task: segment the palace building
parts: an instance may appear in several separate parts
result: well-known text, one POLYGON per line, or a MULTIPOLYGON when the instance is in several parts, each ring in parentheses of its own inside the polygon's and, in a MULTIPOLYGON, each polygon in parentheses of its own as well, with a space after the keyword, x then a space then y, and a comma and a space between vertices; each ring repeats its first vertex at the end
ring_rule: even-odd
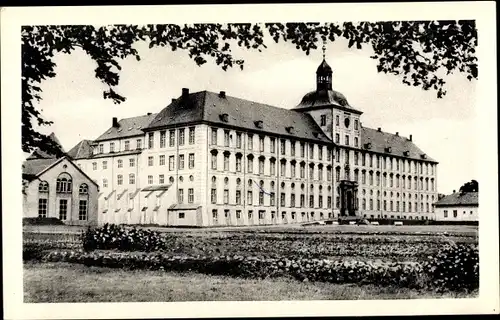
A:
POLYGON ((83 140, 67 154, 99 185, 99 223, 150 224, 183 226, 248 225, 294 223, 356 216, 371 219, 434 219, 433 203, 437 201, 436 179, 438 163, 415 145, 411 138, 364 127, 361 121, 363 112, 351 106, 344 95, 332 89, 332 69, 324 59, 316 71, 316 90, 306 94, 296 107, 286 109, 233 97, 222 91, 218 93, 205 91, 192 93, 182 88, 182 94, 158 113, 120 120, 113 118, 110 128, 93 141, 83 140))

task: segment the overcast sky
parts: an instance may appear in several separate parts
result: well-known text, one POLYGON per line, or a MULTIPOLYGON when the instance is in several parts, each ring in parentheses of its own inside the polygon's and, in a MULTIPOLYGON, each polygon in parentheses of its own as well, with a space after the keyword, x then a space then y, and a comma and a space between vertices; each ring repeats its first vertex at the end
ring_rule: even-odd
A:
MULTIPOLYGON (((136 45, 142 57, 140 63, 133 58, 123 61, 119 87, 117 91, 128 99, 118 106, 102 98, 102 91, 105 87, 94 76, 95 63, 81 51, 60 55, 55 58, 57 76, 42 83, 43 99, 39 106, 45 119, 55 121, 51 127, 41 129, 45 133, 55 132, 65 149, 69 150, 82 139, 95 139, 111 126, 111 117, 125 118, 142 115, 148 112, 158 112, 170 103, 171 99, 180 96, 182 87, 189 88, 191 92, 206 90, 218 92, 224 90, 230 95, 285 108, 292 108, 297 105, 304 94, 315 89, 315 71, 322 59, 322 53, 319 49, 308 56, 290 44, 267 42, 268 48, 262 52, 234 49, 233 54, 246 60, 244 70, 237 68, 224 72, 219 66, 210 62, 200 67, 190 59, 185 51, 172 52, 164 48, 149 49, 145 43, 136 45)), ((327 45, 326 60, 333 69, 333 88, 343 93, 352 106, 364 112, 361 119, 364 126, 375 128, 381 127, 383 131, 408 136, 412 133, 414 142, 427 154, 438 161, 438 192, 447 194, 471 179, 477 179, 476 142, 478 138, 475 98, 475 82, 469 82, 463 74, 450 75, 445 79, 448 93, 443 99, 436 99, 436 91, 428 91, 404 85, 399 77, 377 73, 375 60, 370 59, 371 48, 349 49, 344 41, 338 40, 327 45)))

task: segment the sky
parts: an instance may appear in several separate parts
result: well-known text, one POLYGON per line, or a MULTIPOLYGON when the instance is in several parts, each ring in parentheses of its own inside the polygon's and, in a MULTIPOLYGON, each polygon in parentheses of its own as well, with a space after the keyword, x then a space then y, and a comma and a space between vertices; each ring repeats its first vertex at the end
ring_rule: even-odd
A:
MULTIPOLYGON (((54 59, 57 77, 42 82, 42 100, 38 106, 44 118, 55 122, 52 126, 39 129, 45 133, 54 132, 67 152, 82 139, 95 139, 111 126, 112 117, 125 118, 158 112, 169 104, 172 98, 180 97, 182 88, 189 88, 191 92, 206 90, 217 92, 224 90, 229 95, 290 109, 297 105, 304 94, 315 89, 315 72, 322 59, 322 49, 314 51, 308 56, 291 44, 267 41, 268 48, 260 52, 234 48, 232 52, 236 57, 245 59, 244 69, 235 68, 225 71, 209 60, 204 66, 198 66, 189 57, 186 51, 172 51, 166 48, 149 49, 146 43, 138 43, 136 47, 141 55, 141 61, 132 58, 121 61, 120 83, 116 91, 128 98, 124 103, 116 105, 110 100, 103 100, 102 92, 106 87, 94 77, 95 63, 79 49, 70 54, 59 54, 54 59)), ((381 127, 383 131, 408 136, 412 134, 414 143, 427 154, 439 162, 437 182, 438 192, 446 194, 459 189, 462 184, 473 179, 478 179, 478 163, 476 146, 479 138, 475 100, 476 83, 468 81, 464 74, 457 73, 445 77, 447 94, 443 99, 437 99, 435 91, 425 91, 417 87, 410 87, 403 84, 399 76, 377 73, 376 60, 369 59, 373 53, 370 47, 348 49, 346 42, 341 39, 327 43, 326 59, 333 70, 333 89, 344 94, 350 105, 362 111, 361 121, 364 126, 374 128, 381 127)))

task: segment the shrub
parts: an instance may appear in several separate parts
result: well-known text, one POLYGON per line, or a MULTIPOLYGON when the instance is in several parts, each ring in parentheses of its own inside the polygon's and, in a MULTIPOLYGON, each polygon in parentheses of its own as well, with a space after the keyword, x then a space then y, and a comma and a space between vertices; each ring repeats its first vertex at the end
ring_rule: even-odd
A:
POLYGON ((160 233, 148 230, 138 229, 134 227, 130 228, 111 224, 106 224, 102 227, 94 228, 89 227, 86 231, 82 233, 82 242, 84 250, 89 251, 100 249, 110 250, 115 249, 122 251, 143 251, 147 252, 154 251, 159 251, 165 248, 165 240, 160 233))
POLYGON ((64 224, 60 219, 53 217, 33 217, 31 218, 23 218, 23 225, 64 225, 64 224))
POLYGON ((477 246, 473 245, 457 244, 449 244, 438 251, 436 255, 430 256, 424 267, 434 286, 437 290, 442 291, 450 290, 455 291, 459 291, 464 290, 469 292, 479 288, 479 254, 477 246))

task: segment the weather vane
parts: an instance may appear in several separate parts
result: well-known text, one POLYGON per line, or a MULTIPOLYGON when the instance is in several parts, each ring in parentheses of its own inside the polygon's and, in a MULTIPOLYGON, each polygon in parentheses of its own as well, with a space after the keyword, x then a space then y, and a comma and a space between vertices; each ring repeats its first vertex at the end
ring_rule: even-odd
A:
POLYGON ((327 40, 323 39, 323 48, 322 46, 323 54, 323 60, 325 60, 326 45, 326 41, 327 40))

